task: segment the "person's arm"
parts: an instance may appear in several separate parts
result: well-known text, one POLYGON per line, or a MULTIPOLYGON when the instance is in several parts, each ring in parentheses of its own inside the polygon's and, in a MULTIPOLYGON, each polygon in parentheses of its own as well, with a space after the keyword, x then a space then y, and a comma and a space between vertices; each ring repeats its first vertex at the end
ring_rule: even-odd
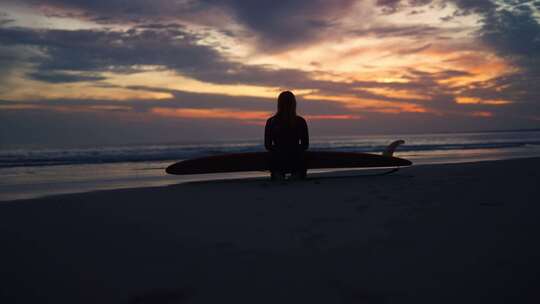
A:
POLYGON ((309 146, 309 140, 308 127, 306 122, 305 119, 301 118, 301 122, 300 139, 300 145, 302 150, 307 150, 309 146))
POLYGON ((265 128, 264 141, 265 146, 266 150, 271 151, 273 151, 273 147, 271 135, 271 118, 267 120, 265 128))

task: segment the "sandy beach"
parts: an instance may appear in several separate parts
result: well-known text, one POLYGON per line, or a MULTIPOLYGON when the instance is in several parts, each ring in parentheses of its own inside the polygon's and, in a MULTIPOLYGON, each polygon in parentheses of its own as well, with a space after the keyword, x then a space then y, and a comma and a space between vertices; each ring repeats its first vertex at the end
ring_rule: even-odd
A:
POLYGON ((260 179, 189 183, 163 187, 102 191, 0 203, 0 303, 383 303, 540 303, 540 246, 538 240, 540 229, 540 158, 459 164, 415 166, 387 176, 324 176, 298 182, 274 183, 260 179))

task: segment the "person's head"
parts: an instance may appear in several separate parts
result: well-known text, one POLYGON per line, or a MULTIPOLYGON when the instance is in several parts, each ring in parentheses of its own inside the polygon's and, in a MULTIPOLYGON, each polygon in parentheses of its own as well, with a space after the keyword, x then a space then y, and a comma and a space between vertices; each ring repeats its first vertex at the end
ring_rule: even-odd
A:
POLYGON ((288 91, 284 91, 279 94, 278 99, 277 112, 277 116, 281 118, 290 122, 294 122, 294 118, 296 117, 296 100, 295 96, 292 92, 288 91))

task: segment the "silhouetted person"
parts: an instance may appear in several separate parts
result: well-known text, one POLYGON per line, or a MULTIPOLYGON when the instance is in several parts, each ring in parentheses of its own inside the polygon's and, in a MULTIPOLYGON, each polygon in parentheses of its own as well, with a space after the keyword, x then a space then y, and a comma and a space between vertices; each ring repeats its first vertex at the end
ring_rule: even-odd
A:
POLYGON ((270 163, 270 167, 272 180, 279 180, 284 179, 285 173, 291 173, 294 178, 305 178, 307 170, 304 155, 304 151, 309 147, 308 129, 306 121, 301 117, 296 114, 296 99, 293 93, 289 91, 283 91, 278 98, 277 113, 267 120, 265 128, 265 148, 271 152, 270 163))

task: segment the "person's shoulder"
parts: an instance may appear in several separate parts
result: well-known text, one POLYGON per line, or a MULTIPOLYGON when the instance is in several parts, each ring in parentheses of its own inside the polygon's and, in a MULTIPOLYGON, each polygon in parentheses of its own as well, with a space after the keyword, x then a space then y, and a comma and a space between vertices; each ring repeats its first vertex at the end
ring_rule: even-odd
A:
POLYGON ((274 115, 270 117, 269 117, 266 122, 267 125, 274 123, 275 119, 276 121, 275 117, 277 116, 274 115))
POLYGON ((301 116, 297 115, 296 118, 297 121, 301 123, 306 124, 306 120, 301 116))

